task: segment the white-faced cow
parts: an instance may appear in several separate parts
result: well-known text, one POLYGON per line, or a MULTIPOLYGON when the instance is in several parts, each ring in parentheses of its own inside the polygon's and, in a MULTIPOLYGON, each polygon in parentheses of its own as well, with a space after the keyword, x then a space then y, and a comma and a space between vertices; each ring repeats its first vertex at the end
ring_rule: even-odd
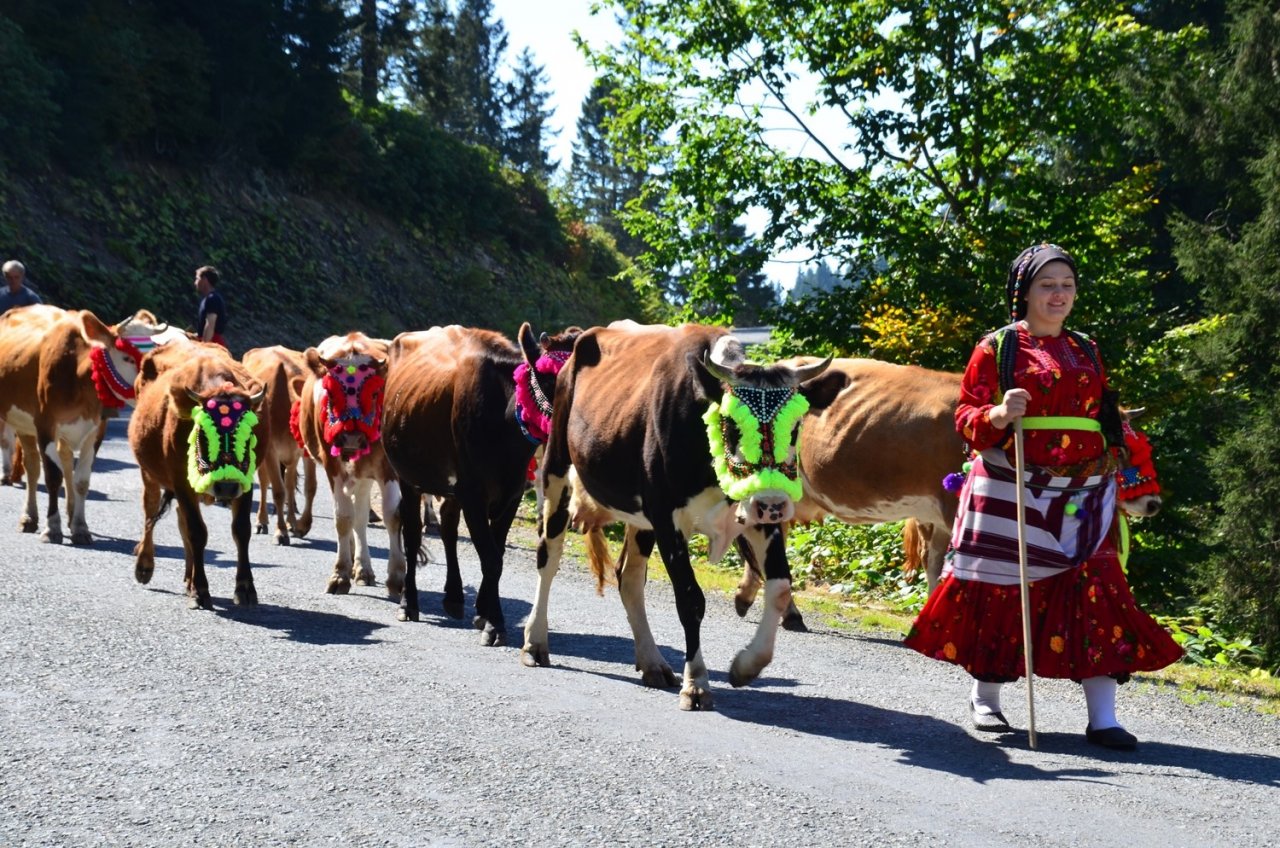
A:
POLYGON ((22 444, 22 457, 26 475, 27 501, 19 529, 34 533, 38 525, 36 496, 42 463, 49 502, 42 539, 61 543, 63 534, 57 500, 65 478, 70 537, 73 544, 89 544, 93 541, 84 514, 95 453, 105 431, 105 420, 120 408, 134 403, 134 383, 142 348, 150 348, 152 335, 165 329, 150 312, 142 311, 110 328, 87 310, 64 310, 50 305, 34 305, 7 311, 0 319, 0 419, 13 428, 22 444))
POLYGON ((709 558, 717 561, 739 534, 746 535, 764 563, 769 614, 763 616, 752 643, 734 658, 729 675, 732 685, 748 684, 771 660, 778 622, 790 599, 790 576, 780 524, 791 519, 802 494, 796 468, 795 443, 804 408, 825 406, 835 388, 825 375, 826 361, 801 367, 756 365, 744 361, 741 343, 723 329, 691 325, 676 328, 619 322, 581 334, 557 384, 552 431, 543 465, 547 496, 538 549, 539 585, 534 609, 526 626, 522 660, 528 666, 549 665, 547 605, 551 583, 558 569, 566 530, 571 521, 588 532, 588 559, 601 584, 609 565, 601 528, 610 521, 624 521, 629 527, 618 571, 619 590, 635 637, 636 663, 647 686, 675 685, 675 676, 657 649, 645 618, 643 589, 648 557, 656 543, 671 580, 685 639, 685 665, 679 705, 683 709, 711 709, 713 700, 699 638, 706 603, 691 566, 688 539, 696 531, 709 537, 709 558))
POLYGON ((154 526, 175 498, 185 555, 185 583, 191 608, 213 608, 204 566, 208 530, 201 513, 201 502, 230 502, 232 533, 238 555, 233 600, 238 606, 258 603, 248 555, 253 480, 262 425, 255 412, 264 395, 264 388, 220 345, 180 340, 158 348, 144 357, 137 382, 138 402, 128 427, 129 441, 142 474, 144 531, 135 549, 135 579, 148 584, 155 569, 154 526))
POLYGON ((332 336, 304 353, 310 374, 300 393, 298 429, 307 453, 324 467, 333 495, 338 554, 325 591, 335 594, 348 594, 353 581, 363 585, 376 585, 367 536, 373 483, 380 485, 389 550, 385 589, 392 596, 400 593, 404 584, 405 556, 402 547, 398 511, 400 488, 385 451, 381 435, 389 343, 355 331, 344 336, 332 336))
POLYGON ((289 532, 301 538, 309 532, 313 519, 312 512, 317 483, 316 464, 303 449, 296 431, 298 427, 296 411, 309 371, 304 353, 278 345, 247 350, 241 360, 251 375, 265 386, 267 392, 258 415, 265 421, 267 434, 265 444, 260 444, 260 457, 258 470, 259 498, 256 530, 261 535, 268 531, 267 492, 271 493, 276 515, 276 544, 289 545, 289 532), (297 511, 298 464, 301 460, 303 468, 304 498, 301 516, 297 511))
POLYGON ((464 615, 464 597, 457 557, 457 527, 461 512, 481 562, 482 580, 476 598, 474 625, 482 631, 482 645, 504 645, 507 639, 499 592, 506 538, 526 484, 526 471, 549 417, 557 373, 567 357, 579 328, 536 342, 527 322, 519 329, 519 347, 497 332, 452 325, 398 335, 392 345, 383 431, 385 447, 404 489, 401 513, 408 567, 401 603, 400 620, 419 620, 415 564, 423 526, 418 507, 421 494, 446 496, 440 508, 440 532, 446 555, 445 612, 456 619, 464 615))

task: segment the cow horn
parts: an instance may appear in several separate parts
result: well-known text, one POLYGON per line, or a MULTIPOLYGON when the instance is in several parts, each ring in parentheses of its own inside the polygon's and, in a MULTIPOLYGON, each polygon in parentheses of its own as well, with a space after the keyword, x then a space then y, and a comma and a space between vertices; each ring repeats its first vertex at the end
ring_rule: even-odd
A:
POLYGON ((718 338, 703 358, 704 365, 711 374, 724 383, 732 384, 737 382, 736 372, 746 362, 741 342, 732 336, 726 335, 718 338))
POLYGON ((804 366, 800 366, 793 369, 795 374, 796 386, 817 376, 825 371, 831 364, 833 360, 829 355, 824 361, 804 366))
POLYGON ((163 322, 154 328, 152 335, 157 335, 163 333, 168 330, 169 325, 165 322, 163 322))
POLYGON ((266 388, 265 386, 257 392, 249 397, 249 401, 251 405, 256 405, 265 397, 266 388))
POLYGON ((1133 422, 1147 412, 1145 407, 1139 407, 1137 408, 1123 410, 1126 419, 1133 422))
POLYGON ((186 392, 189 398, 196 403, 199 404, 203 403, 203 398, 195 391, 188 387, 186 390, 186 392))

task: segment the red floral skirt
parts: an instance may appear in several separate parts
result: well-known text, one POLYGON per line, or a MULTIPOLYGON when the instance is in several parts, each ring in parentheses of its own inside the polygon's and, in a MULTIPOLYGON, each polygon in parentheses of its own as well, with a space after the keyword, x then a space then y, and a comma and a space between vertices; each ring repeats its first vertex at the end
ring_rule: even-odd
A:
MULTIPOLYGON (((1138 606, 1127 583, 1113 544, 1109 540, 1083 565, 1029 585, 1034 673, 1041 677, 1079 680, 1094 676, 1156 670, 1177 661, 1184 653, 1167 632, 1138 606)), ((959 579, 950 573, 934 591, 914 623, 904 643, 926 656, 960 665, 977 679, 993 681, 1012 681, 1025 675, 1021 613, 1020 587, 959 579)))

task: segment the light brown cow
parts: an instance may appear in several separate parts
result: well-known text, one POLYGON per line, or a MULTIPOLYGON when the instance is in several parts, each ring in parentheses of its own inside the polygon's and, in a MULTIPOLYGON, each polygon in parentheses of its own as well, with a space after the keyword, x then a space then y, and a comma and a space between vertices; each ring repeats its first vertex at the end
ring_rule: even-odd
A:
POLYGON ((343 336, 332 336, 304 353, 310 373, 302 389, 298 418, 299 431, 307 452, 323 465, 333 494, 338 553, 326 592, 340 594, 349 592, 352 581, 366 585, 376 585, 367 538, 372 486, 376 480, 381 490, 384 522, 390 539, 386 591, 397 596, 402 592, 406 567, 399 514, 400 488, 381 441, 381 419, 389 341, 372 339, 356 331, 343 336), (353 575, 355 558, 359 559, 359 571, 353 575))
POLYGON ((19 526, 23 532, 34 532, 38 525, 36 494, 43 461, 49 503, 42 539, 60 543, 64 536, 57 502, 64 478, 68 481, 66 492, 69 529, 72 544, 89 544, 93 541, 84 515, 91 470, 107 418, 122 406, 133 404, 139 345, 148 346, 152 335, 166 328, 144 310, 110 328, 87 310, 65 310, 45 304, 12 309, 0 317, 0 419, 13 428, 21 442, 27 482, 27 503, 19 526))
POLYGON ((137 382, 138 402, 129 424, 128 437, 142 476, 144 531, 135 549, 135 579, 144 585, 150 581, 155 565, 153 529, 169 504, 176 499, 186 565, 185 582, 191 608, 213 609, 203 561, 208 535, 200 504, 214 500, 230 503, 237 564, 233 601, 239 605, 255 605, 257 600, 248 554, 253 477, 258 443, 265 440, 264 424, 255 415, 266 390, 220 345, 178 340, 145 355, 137 382))
POLYGON ((316 463, 305 452, 293 434, 290 424, 291 412, 310 373, 303 352, 277 346, 247 350, 241 360, 250 373, 266 386, 266 395, 259 415, 267 422, 268 436, 265 444, 260 445, 259 474, 259 504, 256 529, 259 534, 267 533, 267 491, 271 492, 276 514, 276 544, 289 545, 289 531, 300 537, 308 534, 313 520, 312 511, 316 488, 316 463), (296 498, 299 460, 303 464, 304 500, 302 515, 298 516, 296 498))

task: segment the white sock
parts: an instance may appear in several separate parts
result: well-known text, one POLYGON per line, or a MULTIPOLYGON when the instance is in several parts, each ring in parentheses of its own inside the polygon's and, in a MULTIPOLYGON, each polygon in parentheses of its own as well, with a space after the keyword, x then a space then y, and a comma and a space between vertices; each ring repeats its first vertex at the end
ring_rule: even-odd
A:
POLYGON ((1115 707, 1118 684, 1113 678, 1106 676, 1095 676, 1083 680, 1082 684, 1087 704, 1089 725, 1094 731, 1120 726, 1115 713, 1115 707))
POLYGON ((971 695, 971 700, 976 713, 986 715, 1001 712, 1000 701, 1000 694, 1003 683, 995 682, 987 682, 975 680, 971 695))

